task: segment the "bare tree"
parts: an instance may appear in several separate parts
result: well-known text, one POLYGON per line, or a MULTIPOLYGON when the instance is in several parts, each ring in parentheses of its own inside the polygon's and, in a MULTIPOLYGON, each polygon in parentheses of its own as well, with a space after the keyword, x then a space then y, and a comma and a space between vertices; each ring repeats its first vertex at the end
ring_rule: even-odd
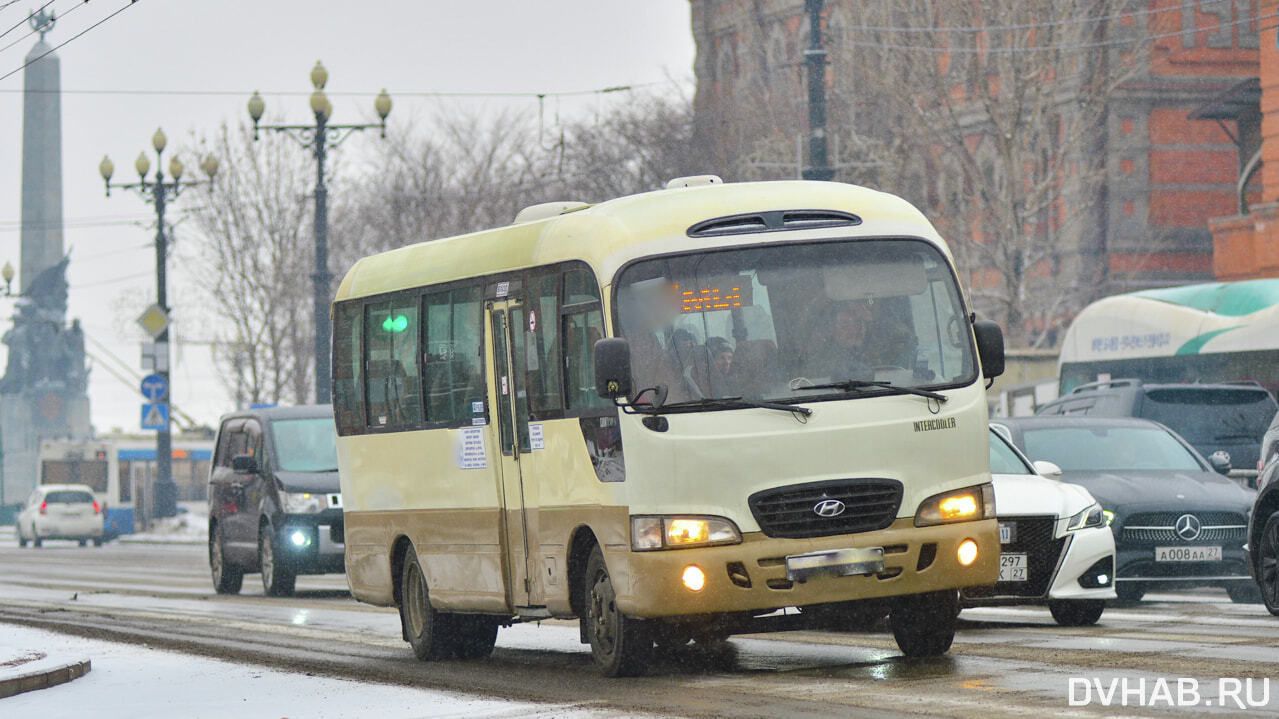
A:
POLYGON ((313 324, 309 315, 313 259, 312 206, 309 197, 314 171, 313 160, 282 135, 265 135, 255 143, 249 128, 223 126, 216 134, 199 140, 200 154, 213 153, 222 163, 215 183, 201 188, 202 207, 192 212, 200 236, 182 246, 181 259, 193 268, 206 305, 215 342, 213 354, 226 383, 241 402, 306 403, 313 385, 313 324))

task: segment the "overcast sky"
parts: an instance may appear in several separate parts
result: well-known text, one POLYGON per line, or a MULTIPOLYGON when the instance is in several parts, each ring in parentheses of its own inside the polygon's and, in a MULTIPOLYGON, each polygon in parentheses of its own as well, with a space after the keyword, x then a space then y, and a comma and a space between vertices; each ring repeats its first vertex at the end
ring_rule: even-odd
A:
MULTIPOLYGON (((155 299, 154 209, 132 193, 117 191, 105 198, 97 167, 104 154, 112 156, 118 181, 134 181, 133 160, 142 149, 153 155, 149 137, 162 125, 173 148, 192 135, 247 118, 245 102, 255 89, 264 95, 269 115, 294 123, 308 122, 309 69, 320 59, 328 69, 335 123, 371 120, 372 97, 385 86, 395 101, 391 119, 429 116, 441 103, 489 112, 513 105, 537 116, 536 93, 549 94, 548 107, 566 115, 599 111, 607 98, 587 92, 620 85, 647 86, 662 92, 674 81, 689 84, 694 53, 687 0, 491 0, 487 2, 396 0, 205 0, 53 0, 48 6, 61 18, 47 38, 61 60, 65 243, 71 254, 69 318, 81 318, 93 356, 90 392, 93 422, 98 431, 138 430, 141 398, 133 376, 122 382, 103 366, 103 359, 120 373, 139 373, 139 344, 146 336, 133 322, 139 310, 155 299), (432 93, 470 94, 474 97, 431 98, 432 93), (127 367, 111 362, 106 354, 117 355, 127 367)), ((23 76, 20 71, 0 81, 0 173, 0 261, 19 266, 19 239, 23 76)), ((174 399, 189 414, 209 425, 232 406, 232 398, 215 382, 206 347, 190 343, 175 355, 174 399)), ((0 1, 0 54, 0 76, 19 68, 37 39, 23 20, 47 0, 0 1)), ((170 266, 169 302, 180 319, 183 300, 194 296, 181 266, 170 266)), ((179 320, 173 332, 191 340, 205 339, 199 327, 183 326, 179 320)), ((0 302, 0 323, 7 329, 13 304, 0 302)), ((359 141, 338 150, 358 161, 359 141)), ((183 157, 192 175, 199 158, 183 157)), ((178 225, 178 242, 192 230, 178 225)))

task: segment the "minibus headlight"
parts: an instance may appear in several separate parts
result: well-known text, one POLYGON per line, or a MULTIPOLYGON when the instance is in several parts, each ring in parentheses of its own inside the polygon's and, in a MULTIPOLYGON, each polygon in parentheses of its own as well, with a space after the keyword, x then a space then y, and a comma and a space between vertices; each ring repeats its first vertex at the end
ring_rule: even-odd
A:
POLYGON ((1107 526, 1108 521, 1100 505, 1095 503, 1069 518, 1067 526, 1067 531, 1073 531, 1088 528, 1107 526))
POLYGON ((291 514, 314 514, 325 510, 325 494, 281 492, 281 498, 284 512, 291 514))
POLYGON ((730 520, 718 517, 666 516, 644 515, 632 517, 632 550, 645 551, 741 543, 740 532, 730 520))
POLYGON ((992 484, 985 484, 947 492, 930 497, 921 503, 915 517, 915 526, 921 527, 947 523, 979 520, 995 517, 994 489, 992 484))

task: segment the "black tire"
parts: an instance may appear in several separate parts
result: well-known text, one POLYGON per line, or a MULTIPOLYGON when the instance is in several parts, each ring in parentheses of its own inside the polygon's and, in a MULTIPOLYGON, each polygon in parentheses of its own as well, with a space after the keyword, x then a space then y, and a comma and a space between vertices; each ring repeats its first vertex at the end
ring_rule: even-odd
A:
POLYGON ((1059 625, 1068 627, 1089 626, 1097 623, 1105 608, 1105 600, 1052 600, 1048 605, 1053 618, 1059 625))
POLYGON ((234 567, 227 564, 224 556, 222 530, 220 525, 215 525, 209 541, 209 558, 211 574, 216 594, 238 594, 241 590, 243 582, 243 570, 238 567, 234 567))
POLYGON ((17 528, 17 535, 19 547, 27 547, 28 541, 22 531, 20 524, 17 528))
POLYGON ((34 547, 39 548, 43 546, 43 541, 39 536, 32 538, 32 543, 34 547))
POLYGON ((1262 599, 1260 591, 1257 585, 1251 582, 1244 583, 1233 583, 1226 586, 1226 590, 1230 599, 1233 603, 1246 604, 1258 604, 1262 603, 1262 599))
POLYGON ((454 626, 453 647, 454 652, 459 659, 470 660, 486 658, 491 655, 494 649, 500 621, 495 617, 483 615, 443 615, 451 618, 454 626))
POLYGON ((260 528, 258 545, 259 555, 259 565, 264 591, 268 596, 283 597, 292 595, 295 589, 296 575, 292 567, 288 565, 287 560, 279 553, 273 532, 268 524, 263 523, 260 528))
POLYGON ((1255 572, 1256 581, 1263 603, 1272 615, 1279 616, 1279 512, 1272 514, 1266 521, 1257 542, 1257 552, 1255 572))
POLYGON ((80 547, 86 547, 88 543, 88 539, 79 539, 78 542, 80 547))
POLYGON ((930 657, 942 655, 951 647, 955 633, 958 611, 958 594, 954 589, 900 597, 890 610, 889 619, 893 634, 900 651, 907 657, 930 657))
POLYGON ((593 660, 601 673, 608 677, 633 676, 640 673, 646 666, 651 655, 652 638, 642 621, 624 616, 616 606, 616 596, 601 549, 595 546, 588 560, 584 580, 585 610, 580 620, 585 623, 585 633, 591 648, 593 660))
POLYGON ((1115 583, 1115 589, 1118 601, 1124 603, 1135 603, 1141 601, 1145 593, 1145 587, 1139 584, 1129 582, 1115 583))
POLYGON ((414 549, 410 546, 406 551, 401 578, 401 589, 399 610, 404 638, 410 643, 417 658, 423 661, 435 661, 449 658, 454 650, 452 616, 437 612, 430 604, 429 589, 414 549))
POLYGON ((101 547, 104 543, 104 539, 100 537, 97 537, 92 540, 95 547, 101 547))

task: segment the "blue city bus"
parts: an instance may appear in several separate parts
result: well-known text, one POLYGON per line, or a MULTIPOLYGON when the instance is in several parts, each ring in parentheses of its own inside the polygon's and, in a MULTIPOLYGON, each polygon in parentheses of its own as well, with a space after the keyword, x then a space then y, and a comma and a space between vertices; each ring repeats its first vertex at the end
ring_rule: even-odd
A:
MULTIPOLYGON (((157 473, 155 441, 148 438, 112 438, 92 440, 47 440, 41 443, 40 458, 40 484, 72 483, 89 485, 106 508, 104 515, 105 537, 109 539, 144 529, 151 514, 148 503, 153 494, 151 489, 157 473)), ((178 503, 190 502, 202 508, 207 502, 207 485, 213 445, 213 439, 188 439, 174 438, 172 453, 172 476, 177 489, 178 503)))

